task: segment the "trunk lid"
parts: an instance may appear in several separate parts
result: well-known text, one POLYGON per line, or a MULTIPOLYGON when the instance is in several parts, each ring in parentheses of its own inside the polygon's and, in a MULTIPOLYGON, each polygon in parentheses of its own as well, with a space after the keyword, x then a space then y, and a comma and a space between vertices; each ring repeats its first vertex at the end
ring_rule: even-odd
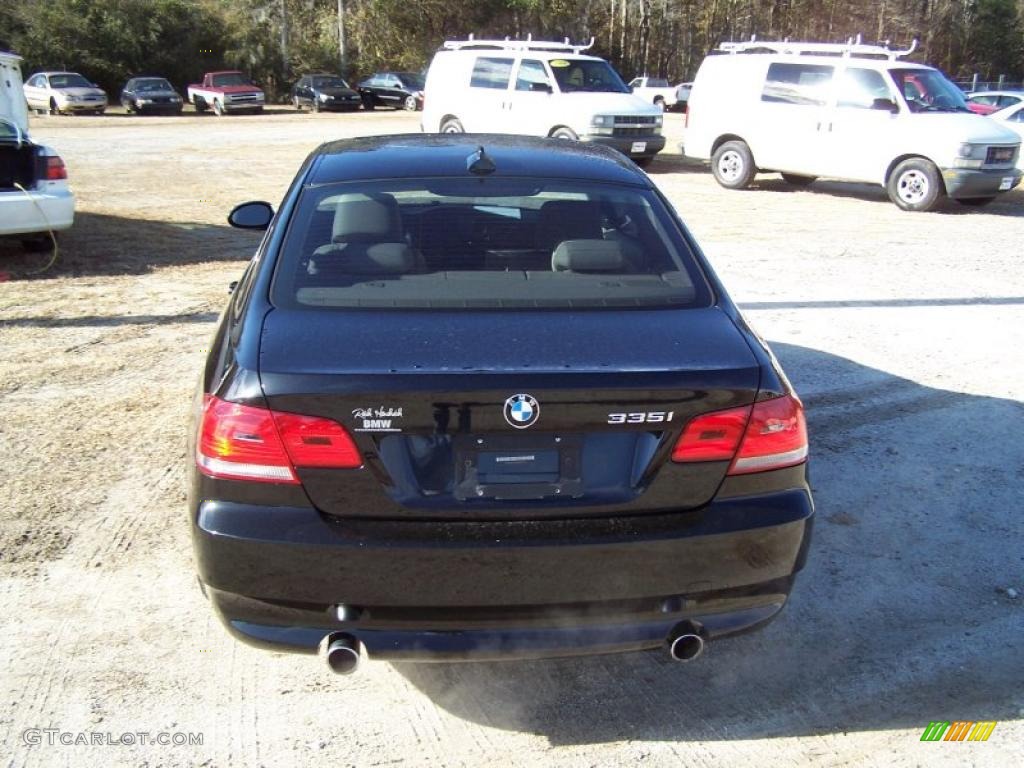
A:
POLYGON ((682 465, 668 461, 675 439, 692 415, 753 402, 759 385, 758 362, 731 320, 717 307, 687 310, 454 312, 272 310, 265 318, 260 353, 260 379, 271 409, 327 417, 342 423, 353 435, 367 462, 361 470, 298 469, 310 500, 322 511, 336 515, 463 519, 507 519, 635 513, 699 507, 711 499, 724 477, 729 462, 682 465))

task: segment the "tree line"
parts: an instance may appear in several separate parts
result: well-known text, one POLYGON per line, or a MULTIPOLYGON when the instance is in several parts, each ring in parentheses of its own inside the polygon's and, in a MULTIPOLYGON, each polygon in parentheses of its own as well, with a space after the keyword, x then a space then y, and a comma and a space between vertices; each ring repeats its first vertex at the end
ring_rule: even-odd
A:
POLYGON ((27 72, 55 68, 77 70, 115 94, 128 77, 139 74, 161 74, 180 87, 199 78, 205 70, 227 67, 244 69, 273 96, 282 96, 297 75, 312 71, 340 72, 351 79, 383 69, 422 71, 441 42, 473 33, 478 37, 526 37, 596 41, 591 52, 609 59, 627 80, 639 74, 668 77, 672 82, 692 78, 703 57, 721 42, 752 38, 842 42, 860 33, 866 41, 887 41, 901 48, 917 37, 919 46, 913 58, 939 67, 955 78, 1024 80, 1024 0, 624 0, 24 0, 0 7, 0 47, 23 55, 27 72))

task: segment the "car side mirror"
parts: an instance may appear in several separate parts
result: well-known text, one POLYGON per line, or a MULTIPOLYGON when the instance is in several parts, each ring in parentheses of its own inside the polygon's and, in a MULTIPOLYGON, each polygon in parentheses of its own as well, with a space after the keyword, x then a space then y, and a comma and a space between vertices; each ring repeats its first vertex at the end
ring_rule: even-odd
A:
POLYGON ((887 111, 893 114, 897 114, 899 111, 898 105, 891 99, 880 98, 873 100, 871 109, 887 111))
POLYGON ((552 86, 547 83, 538 82, 534 82, 530 84, 530 90, 534 92, 542 92, 550 94, 553 92, 552 86))
POLYGON ((274 214, 273 208, 269 203, 262 201, 252 201, 238 205, 229 213, 228 222, 232 227, 243 229, 266 230, 273 218, 274 214))

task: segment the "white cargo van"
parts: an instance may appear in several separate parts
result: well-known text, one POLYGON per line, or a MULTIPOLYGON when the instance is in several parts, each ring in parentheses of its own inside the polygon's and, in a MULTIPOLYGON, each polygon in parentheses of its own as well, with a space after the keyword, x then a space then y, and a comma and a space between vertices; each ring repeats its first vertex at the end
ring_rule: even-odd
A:
POLYGON ((49 233, 69 228, 74 221, 74 197, 68 187, 66 170, 62 160, 53 150, 35 143, 28 137, 28 117, 20 69, 20 57, 0 50, 0 236, 18 237, 27 249, 45 249, 51 242, 49 233))
POLYGON ((529 40, 470 40, 446 42, 433 58, 426 79, 421 127, 424 132, 457 133, 465 132, 519 134, 594 142, 614 147, 644 166, 664 147, 662 109, 633 95, 612 67, 603 59, 582 54, 591 46, 529 40))
POLYGON ((691 91, 683 145, 684 155, 709 161, 717 182, 734 190, 749 185, 756 173, 780 172, 789 183, 803 186, 820 177, 884 185, 891 200, 903 210, 929 211, 945 194, 966 205, 982 205, 1020 184, 1021 172, 1015 168, 1020 147, 1019 137, 987 118, 968 111, 962 92, 934 68, 902 60, 909 52, 856 43, 846 45, 754 42, 725 44, 702 62, 691 91))

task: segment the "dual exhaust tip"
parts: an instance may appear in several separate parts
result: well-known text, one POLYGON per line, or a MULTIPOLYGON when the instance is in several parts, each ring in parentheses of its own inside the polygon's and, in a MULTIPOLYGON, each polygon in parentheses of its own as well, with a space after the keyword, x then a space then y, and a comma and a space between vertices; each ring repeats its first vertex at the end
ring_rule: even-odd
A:
MULTIPOLYGON (((321 643, 320 652, 332 672, 342 675, 350 675, 357 671, 363 658, 363 647, 358 639, 348 633, 334 633, 326 636, 321 643)), ((674 627, 666 639, 667 649, 671 659, 681 663, 685 663, 693 661, 703 654, 706 644, 704 628, 692 621, 684 621, 674 627)))

